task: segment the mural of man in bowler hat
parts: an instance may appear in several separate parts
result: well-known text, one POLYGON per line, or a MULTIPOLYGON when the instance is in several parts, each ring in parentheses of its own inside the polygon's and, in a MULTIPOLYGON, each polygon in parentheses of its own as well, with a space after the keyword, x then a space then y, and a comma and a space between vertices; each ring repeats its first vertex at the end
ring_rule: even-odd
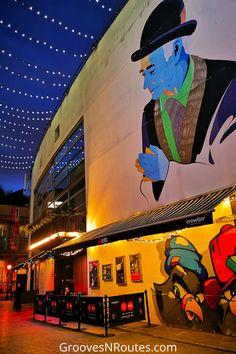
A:
POLYGON ((236 117, 236 111, 236 66, 235 62, 223 60, 210 60, 191 55, 187 53, 185 42, 186 37, 192 35, 197 26, 197 20, 186 21, 186 14, 183 0, 164 0, 152 12, 146 22, 141 35, 140 48, 132 54, 131 61, 141 61, 141 68, 140 72, 143 76, 144 82, 144 88, 149 90, 152 97, 150 102, 145 106, 143 115, 142 128, 143 152, 139 154, 135 166, 143 175, 143 181, 152 181, 154 199, 159 200, 172 161, 179 164, 190 164, 200 162, 198 157, 206 143, 205 139, 210 126, 211 130, 207 145, 207 165, 212 166, 216 164, 213 147, 219 140, 221 145, 235 130, 235 122, 233 118, 229 121, 229 117, 236 117))

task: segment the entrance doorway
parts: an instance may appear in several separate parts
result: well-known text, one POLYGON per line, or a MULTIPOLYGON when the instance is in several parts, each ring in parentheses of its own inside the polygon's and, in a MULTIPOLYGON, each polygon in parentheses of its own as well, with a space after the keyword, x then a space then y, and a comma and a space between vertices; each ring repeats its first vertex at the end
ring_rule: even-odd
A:
POLYGON ((55 289, 58 294, 64 294, 64 291, 66 287, 68 287, 71 294, 72 293, 74 292, 73 267, 73 258, 71 257, 65 257, 61 258, 62 257, 55 259, 55 289))
POLYGON ((74 291, 77 293, 87 294, 87 255, 85 254, 81 254, 83 255, 76 256, 74 259, 74 291))

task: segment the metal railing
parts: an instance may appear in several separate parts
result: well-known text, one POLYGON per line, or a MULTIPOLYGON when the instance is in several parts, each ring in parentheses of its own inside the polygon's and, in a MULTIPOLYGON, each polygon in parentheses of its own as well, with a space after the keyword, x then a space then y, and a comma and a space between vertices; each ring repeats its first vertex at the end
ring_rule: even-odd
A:
POLYGON ((147 319, 149 327, 151 325, 148 302, 147 290, 143 291, 145 292, 122 295, 112 296, 85 296, 81 295, 75 296, 65 296, 53 294, 43 295, 35 295, 34 300, 33 315, 33 319, 36 319, 35 315, 40 316, 42 321, 47 322, 48 317, 58 318, 58 325, 63 325, 63 322, 77 322, 77 331, 82 331, 81 324, 85 324, 97 326, 104 328, 104 336, 108 337, 108 328, 114 327, 133 322, 142 321, 147 319))

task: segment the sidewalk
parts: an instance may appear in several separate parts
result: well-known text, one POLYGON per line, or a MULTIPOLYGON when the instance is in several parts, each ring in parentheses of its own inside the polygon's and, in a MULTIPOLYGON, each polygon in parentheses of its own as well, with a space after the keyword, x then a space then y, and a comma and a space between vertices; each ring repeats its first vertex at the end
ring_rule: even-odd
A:
POLYGON ((134 333, 143 334, 150 337, 167 340, 171 342, 183 343, 188 344, 192 344, 201 348, 205 348, 206 351, 207 348, 212 349, 223 351, 223 352, 236 353, 236 337, 226 336, 218 334, 209 333, 193 330, 182 329, 160 325, 149 327, 145 323, 141 322, 136 322, 119 328, 119 329, 127 332, 134 333))
MULTIPOLYGON (((136 353, 159 352, 175 352, 179 354, 211 354, 236 353, 236 337, 229 337, 190 330, 186 330, 161 326, 157 326, 148 328, 146 323, 135 323, 114 329, 109 330, 114 336, 105 338, 100 336, 88 334, 88 333, 69 330, 58 326, 38 321, 32 320, 32 307, 29 305, 23 305, 23 311, 19 312, 13 312, 11 301, 0 301, 0 314, 1 318, 0 325, 0 354, 59 354, 64 352, 69 353, 108 353, 131 352, 136 353)), ((104 332, 102 328, 93 327, 93 332, 104 332)), ((91 329, 86 325, 87 331, 91 329)))

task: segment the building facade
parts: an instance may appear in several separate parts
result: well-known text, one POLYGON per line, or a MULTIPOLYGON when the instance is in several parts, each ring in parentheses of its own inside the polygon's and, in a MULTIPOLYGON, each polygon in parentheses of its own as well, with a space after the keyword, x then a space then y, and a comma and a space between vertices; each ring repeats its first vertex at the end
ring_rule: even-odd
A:
MULTIPOLYGON (((69 262, 58 259, 54 260, 50 251, 57 244, 77 235, 81 232, 85 231, 85 217, 86 213, 85 196, 84 148, 84 132, 83 119, 80 119, 58 150, 49 162, 43 174, 37 184, 32 190, 33 194, 31 201, 31 223, 29 229, 31 233, 30 259, 28 262, 29 273, 28 280, 28 290, 34 290, 43 293, 57 289, 59 293, 68 285, 74 292, 73 269, 73 265, 69 259, 69 262)), ((55 135, 55 144, 60 135, 60 125, 58 125, 55 135)))
MULTIPOLYGON (((57 274, 62 274, 62 263, 74 270, 59 277, 71 282, 75 291, 95 295, 114 295, 148 290, 152 322, 195 328, 236 335, 235 284, 236 275, 235 260, 234 187, 236 182, 234 145, 236 140, 234 119, 236 106, 235 83, 236 68, 235 63, 236 51, 233 39, 235 2, 230 0, 226 6, 217 0, 207 5, 204 0, 192 3, 179 0, 149 1, 138 2, 130 0, 98 44, 77 77, 54 118, 43 140, 36 158, 32 175, 31 222, 38 222, 47 215, 50 203, 54 203, 54 211, 60 211, 63 203, 76 208, 77 212, 84 211, 80 203, 73 204, 74 192, 80 194, 80 165, 84 168, 83 200, 86 207, 86 233, 56 249, 57 274), (80 123, 83 116, 84 142, 84 160, 74 167, 69 155, 63 160, 63 149, 80 123), (70 174, 76 177, 73 183, 70 174)), ((62 286, 59 281, 54 288, 62 286)), ((59 232, 58 225, 53 232, 59 232)), ((36 236, 32 243, 38 242, 36 236)))
POLYGON ((29 218, 29 207, 12 205, 0 205, 0 291, 2 295, 8 297, 11 291, 15 291, 18 281, 18 287, 22 290, 26 290, 26 270, 22 270, 18 275, 14 270, 14 267, 21 263, 26 262, 28 254, 29 236, 28 228, 29 218))

